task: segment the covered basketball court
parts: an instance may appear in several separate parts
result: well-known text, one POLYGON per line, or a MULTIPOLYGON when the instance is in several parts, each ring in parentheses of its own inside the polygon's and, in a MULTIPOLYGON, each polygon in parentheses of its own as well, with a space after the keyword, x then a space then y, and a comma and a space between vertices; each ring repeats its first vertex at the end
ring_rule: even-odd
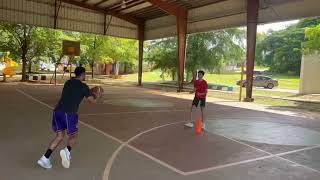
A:
POLYGON ((184 74, 186 54, 186 42, 187 34, 210 31, 220 29, 247 25, 247 44, 246 75, 248 83, 246 91, 246 101, 252 101, 252 87, 255 53, 256 35, 257 25, 260 23, 266 23, 296 19, 307 17, 319 16, 319 1, 315 0, 187 0, 189 1, 181 0, 4 0, 0 2, 0 20, 6 22, 27 24, 50 28, 92 33, 126 38, 130 38, 139 40, 139 73, 138 84, 142 85, 143 42, 147 40, 157 39, 175 36, 178 36, 179 84, 179 90, 183 89, 184 74))
MULTIPOLYGON (((198 137, 193 129, 185 129, 184 124, 189 120, 189 111, 192 95, 174 93, 116 84, 104 86, 105 92, 103 100, 95 105, 83 103, 80 110, 80 132, 79 143, 73 151, 71 169, 62 169, 57 153, 53 153, 53 169, 47 171, 37 167, 36 162, 46 148, 48 141, 52 138, 51 123, 52 110, 60 96, 61 86, 26 84, 5 84, 0 86, 0 109, 1 117, 0 135, 1 179, 49 180, 58 179, 99 180, 119 180, 130 179, 135 180, 162 179, 179 180, 212 180, 255 180, 270 179, 293 180, 318 180, 320 176, 320 116, 305 117, 287 113, 240 107, 246 104, 234 106, 235 103, 225 104, 209 98, 206 108, 208 130, 198 137)), ((177 0, 163 1, 159 0, 8 0, 0 1, 0 20, 12 23, 23 23, 45 27, 131 38, 139 40, 139 84, 141 85, 143 54, 143 41, 178 35, 180 72, 180 90, 183 84, 186 41, 186 34, 209 31, 217 29, 247 25, 248 31, 247 77, 252 78, 254 63, 256 28, 258 23, 263 23, 294 19, 319 15, 319 2, 315 0, 194 0, 187 1, 177 0)), ((249 102, 252 97, 252 86, 247 89, 246 97, 249 102)))

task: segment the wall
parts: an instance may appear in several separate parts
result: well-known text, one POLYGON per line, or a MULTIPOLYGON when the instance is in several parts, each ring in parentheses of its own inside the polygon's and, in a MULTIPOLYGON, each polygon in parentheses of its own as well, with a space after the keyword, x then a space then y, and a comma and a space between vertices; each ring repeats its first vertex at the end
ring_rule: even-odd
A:
POLYGON ((318 55, 312 54, 314 55, 304 55, 302 59, 301 67, 300 82, 300 89, 299 93, 302 94, 320 94, 320 57, 319 53, 318 55))

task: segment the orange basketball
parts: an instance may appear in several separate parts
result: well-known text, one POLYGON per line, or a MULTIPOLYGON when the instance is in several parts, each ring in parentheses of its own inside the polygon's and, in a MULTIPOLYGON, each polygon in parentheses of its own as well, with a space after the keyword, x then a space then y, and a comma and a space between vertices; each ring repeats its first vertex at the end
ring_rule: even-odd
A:
POLYGON ((93 95, 97 98, 99 98, 103 95, 104 91, 102 87, 100 86, 96 86, 90 89, 90 90, 93 95))

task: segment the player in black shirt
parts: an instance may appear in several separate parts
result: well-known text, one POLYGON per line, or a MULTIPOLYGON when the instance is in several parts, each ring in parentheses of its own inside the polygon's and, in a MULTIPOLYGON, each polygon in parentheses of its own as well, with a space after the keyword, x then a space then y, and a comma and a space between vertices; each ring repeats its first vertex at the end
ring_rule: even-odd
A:
POLYGON ((72 148, 76 142, 78 130, 78 116, 77 112, 80 104, 84 97, 90 102, 95 103, 97 98, 95 94, 92 94, 89 88, 86 84, 81 81, 85 81, 85 68, 81 67, 77 67, 74 72, 76 77, 67 81, 64 85, 61 97, 53 112, 52 123, 52 127, 56 135, 55 139, 50 143, 49 147, 44 155, 38 160, 38 164, 42 167, 46 169, 53 168, 49 158, 52 153, 55 149, 63 140, 66 133, 68 136, 68 142, 67 147, 61 150, 60 153, 61 158, 63 167, 68 168, 70 167, 70 160, 71 158, 70 153, 72 148))

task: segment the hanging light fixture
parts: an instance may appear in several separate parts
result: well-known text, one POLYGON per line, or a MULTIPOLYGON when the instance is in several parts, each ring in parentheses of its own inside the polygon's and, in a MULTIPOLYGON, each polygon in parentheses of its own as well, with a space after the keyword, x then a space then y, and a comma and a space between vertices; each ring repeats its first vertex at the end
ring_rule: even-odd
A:
POLYGON ((125 0, 123 0, 121 6, 121 8, 126 8, 126 4, 125 0))

